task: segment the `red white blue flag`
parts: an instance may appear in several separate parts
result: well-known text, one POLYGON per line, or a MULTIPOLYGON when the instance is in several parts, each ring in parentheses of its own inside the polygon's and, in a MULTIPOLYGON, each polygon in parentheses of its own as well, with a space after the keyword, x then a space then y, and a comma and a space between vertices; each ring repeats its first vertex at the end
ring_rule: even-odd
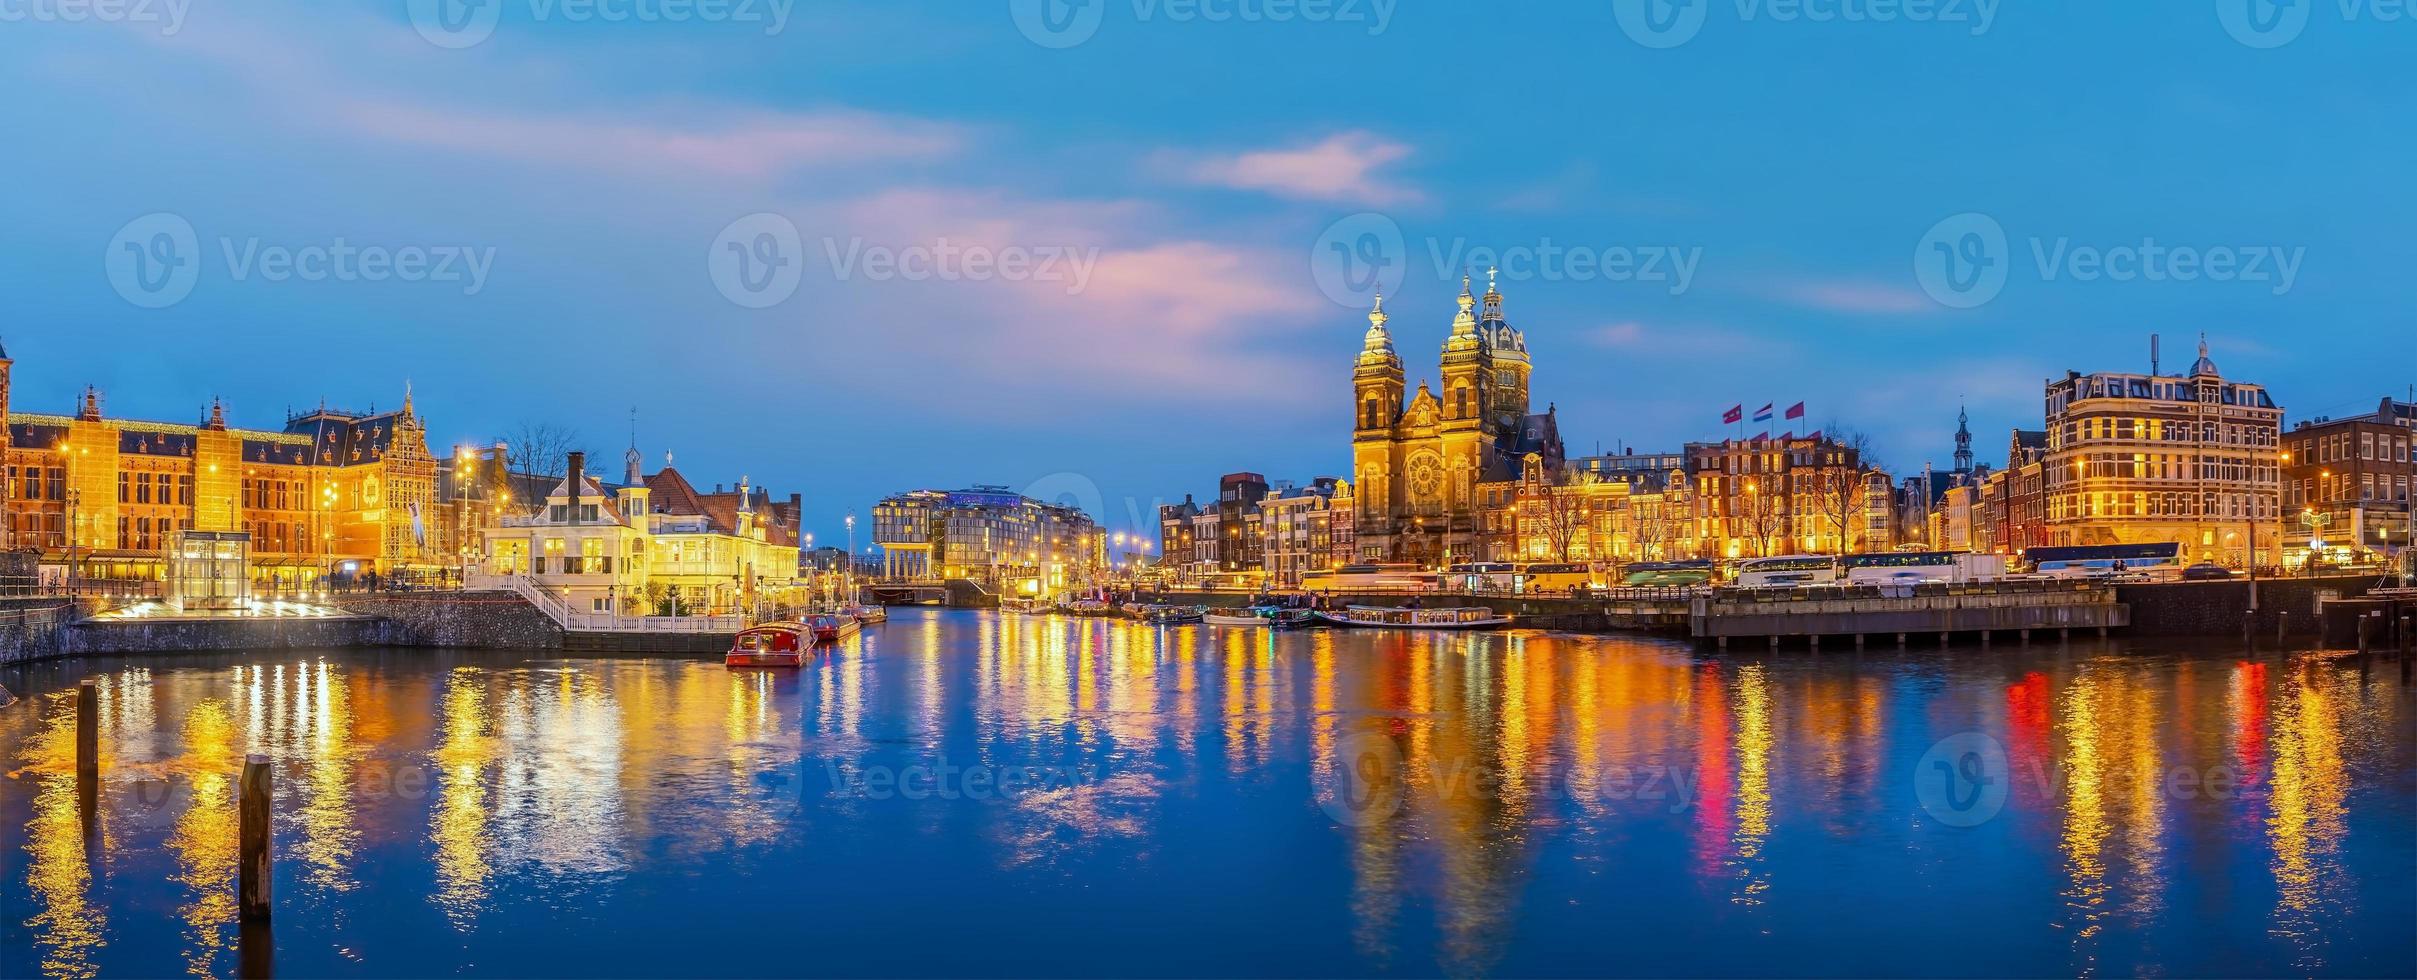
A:
POLYGON ((1774 417, 1775 403, 1766 403, 1766 405, 1757 410, 1753 420, 1757 422, 1770 422, 1774 417))

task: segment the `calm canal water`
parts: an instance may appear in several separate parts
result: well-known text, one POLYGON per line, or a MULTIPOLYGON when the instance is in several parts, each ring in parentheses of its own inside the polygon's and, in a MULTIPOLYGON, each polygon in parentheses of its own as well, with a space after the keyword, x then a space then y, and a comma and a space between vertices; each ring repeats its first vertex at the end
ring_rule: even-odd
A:
POLYGON ((931 974, 1569 974, 2410 975, 2417 968, 2417 698, 2388 661, 2362 676, 2355 658, 2075 645, 1716 657, 1655 640, 1563 636, 1241 632, 910 611, 802 672, 738 674, 701 659, 565 659, 409 650, 83 660, 0 672, 22 701, 0 712, 0 976, 234 975, 248 942, 236 921, 234 779, 247 752, 277 760, 275 922, 247 940, 284 976, 931 974), (73 772, 72 687, 99 677, 106 772, 92 825, 80 818, 73 772))

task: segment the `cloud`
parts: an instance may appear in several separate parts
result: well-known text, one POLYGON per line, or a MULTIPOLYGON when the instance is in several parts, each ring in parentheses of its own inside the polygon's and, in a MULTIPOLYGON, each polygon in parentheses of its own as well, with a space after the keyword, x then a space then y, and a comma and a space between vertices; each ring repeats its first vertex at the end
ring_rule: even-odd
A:
POLYGON ((1411 203, 1424 199, 1419 190, 1376 173, 1412 154, 1410 145, 1361 131, 1338 134, 1305 146, 1178 161, 1178 168, 1186 179, 1206 185, 1258 191, 1290 199, 1377 206, 1411 203))
POLYGON ((1067 278, 862 284, 897 301, 928 308, 891 315, 931 323, 914 342, 965 386, 1024 386, 1080 377, 1084 387, 1176 396, 1227 393, 1239 377, 1279 402, 1308 396, 1314 380, 1288 336, 1326 311, 1297 256, 1286 250, 1164 234, 1171 223, 1158 209, 1131 202, 1036 199, 1001 192, 942 187, 892 189, 846 203, 833 217, 841 233, 893 249, 936 246, 1071 253, 1091 268, 1077 291, 1067 278))
POLYGON ((357 132, 394 141, 560 166, 631 171, 655 171, 763 179, 810 167, 936 158, 954 154, 965 143, 961 130, 945 124, 857 111, 721 113, 718 121, 697 119, 718 113, 683 113, 690 121, 624 115, 504 115, 385 101, 348 103, 335 117, 357 132))
POLYGON ((1782 291, 1781 298, 1797 305, 1832 312, 1854 314, 1898 315, 1930 312, 1936 307, 1915 289, 1861 281, 1829 281, 1798 284, 1782 291))

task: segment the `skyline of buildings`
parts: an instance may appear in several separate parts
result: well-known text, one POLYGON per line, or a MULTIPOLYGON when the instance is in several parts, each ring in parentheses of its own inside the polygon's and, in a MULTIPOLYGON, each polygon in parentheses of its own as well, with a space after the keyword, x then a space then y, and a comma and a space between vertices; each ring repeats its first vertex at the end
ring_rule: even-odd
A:
MULTIPOLYGON (((2223 376, 2204 341, 2187 374, 2074 371, 2044 384, 2042 428, 2010 431, 2004 467, 1980 460, 1966 414, 1958 414, 1951 468, 1903 475, 1872 467, 1855 433, 1760 435, 1685 443, 1680 449, 1565 458, 1558 411, 1526 412, 1531 362, 1525 335, 1509 324, 1496 282, 1479 298, 1466 281, 1439 363, 1443 387, 1410 390, 1379 301, 1353 368, 1353 475, 1296 482, 1229 473, 1211 505, 1163 505, 1154 528, 1114 530, 1063 501, 1037 501, 1002 485, 898 494, 868 507, 867 555, 885 577, 954 572, 1060 587, 1149 561, 1186 578, 1251 575, 1280 586, 1333 566, 1364 561, 1605 563, 1929 547, 2013 554, 2042 545, 2180 542, 2193 558, 2233 565, 2298 565, 2318 543, 2334 563, 2408 546, 2413 457, 2407 433, 2417 408, 2387 396, 2367 415, 2295 422, 2264 386, 2223 376), (911 505, 923 521, 945 514, 939 548, 901 523, 911 505)), ((447 579, 468 568, 528 575, 545 558, 558 577, 566 559, 630 558, 643 547, 595 531, 558 539, 494 533, 509 522, 528 529, 535 502, 572 488, 611 509, 628 487, 643 487, 655 516, 698 518, 702 531, 803 551, 812 539, 806 493, 775 502, 754 489, 699 491, 669 465, 649 477, 633 436, 622 481, 574 488, 513 460, 503 444, 432 451, 413 394, 388 413, 322 408, 290 415, 280 431, 233 428, 220 401, 195 425, 111 418, 100 390, 87 388, 75 415, 20 412, 10 403, 15 365, 0 351, 3 548, 39 548, 50 566, 72 553, 82 579, 141 583, 165 579, 176 534, 241 532, 263 591, 303 590, 336 573, 447 579)), ((695 593, 694 608, 727 608, 752 584, 695 593)), ((617 580, 600 587, 618 593, 643 585, 617 580)), ((760 555, 711 563, 761 566, 760 555)))

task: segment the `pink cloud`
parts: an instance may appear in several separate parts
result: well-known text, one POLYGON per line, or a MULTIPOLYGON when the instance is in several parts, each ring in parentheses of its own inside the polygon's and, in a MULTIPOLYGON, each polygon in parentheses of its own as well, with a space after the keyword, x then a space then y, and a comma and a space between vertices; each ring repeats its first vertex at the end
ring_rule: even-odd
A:
POLYGON ((1864 282, 1840 281, 1806 283, 1788 289, 1781 295, 1788 301, 1804 306, 1838 313, 1895 315, 1928 312, 1936 307, 1920 293, 1908 288, 1864 282))
POLYGON ((860 244, 895 249, 936 246, 1071 253, 1091 268, 1077 290, 1068 279, 903 283, 843 282, 922 309, 893 318, 918 320, 908 344, 967 384, 1016 387, 1077 378, 1083 386, 1182 396, 1230 391, 1233 378, 1248 377, 1277 401, 1310 396, 1315 375, 1287 335, 1327 311, 1297 256, 1286 250, 1160 234, 1171 222, 1152 208, 1131 202, 1030 199, 995 192, 925 187, 889 191, 847 203, 834 214, 829 246, 843 250, 860 244))
POLYGON ((1186 179, 1213 186, 1261 191, 1287 198, 1379 206, 1415 202, 1424 197, 1414 187, 1381 176, 1377 172, 1410 156, 1411 146, 1366 132, 1341 133, 1305 146, 1247 152, 1237 155, 1196 159, 1180 167, 1186 179))

